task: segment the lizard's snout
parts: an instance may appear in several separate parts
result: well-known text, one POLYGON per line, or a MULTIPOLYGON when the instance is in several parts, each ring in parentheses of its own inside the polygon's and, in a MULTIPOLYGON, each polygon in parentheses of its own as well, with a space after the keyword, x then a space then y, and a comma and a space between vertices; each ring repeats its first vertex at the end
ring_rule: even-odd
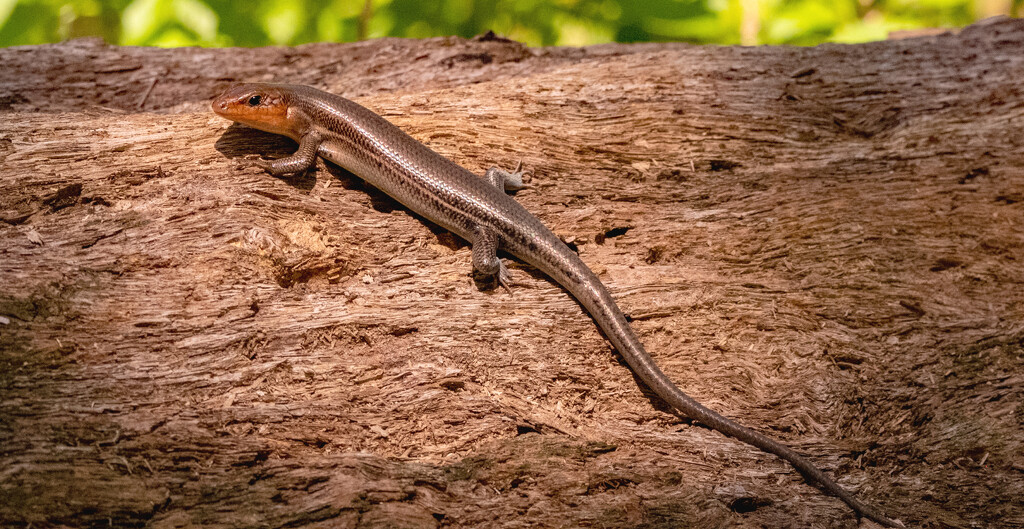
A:
POLYGON ((228 101, 222 97, 217 99, 212 102, 211 107, 214 112, 218 114, 224 114, 228 109, 228 101))

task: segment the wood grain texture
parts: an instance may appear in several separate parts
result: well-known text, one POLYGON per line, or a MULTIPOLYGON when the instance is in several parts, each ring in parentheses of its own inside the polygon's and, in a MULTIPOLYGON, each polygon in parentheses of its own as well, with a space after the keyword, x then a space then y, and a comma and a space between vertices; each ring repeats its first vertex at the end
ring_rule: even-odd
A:
POLYGON ((283 156, 295 148, 288 140, 227 124, 207 111, 209 98, 238 80, 306 83, 354 98, 475 173, 523 160, 533 184, 516 197, 570 243, 609 286, 654 357, 679 386, 705 404, 789 443, 890 514, 918 527, 1023 527, 1024 269, 1024 21, 998 19, 952 34, 850 46, 737 48, 658 44, 536 49, 495 39, 385 40, 281 49, 155 49, 110 47, 91 41, 0 50, 0 370, 0 522, 9 526, 296 527, 855 527, 858 521, 840 501, 824 496, 777 459, 679 419, 642 391, 580 308, 554 283, 513 261, 514 292, 480 291, 470 278, 469 247, 337 168, 326 164, 298 179, 277 179, 243 165, 247 155, 283 156))

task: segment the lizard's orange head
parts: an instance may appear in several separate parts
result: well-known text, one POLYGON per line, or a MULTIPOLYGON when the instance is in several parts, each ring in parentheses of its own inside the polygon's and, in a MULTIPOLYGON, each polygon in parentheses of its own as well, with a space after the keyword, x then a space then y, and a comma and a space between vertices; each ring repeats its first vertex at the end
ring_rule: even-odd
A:
POLYGON ((230 88, 214 100, 211 106, 215 113, 225 118, 268 132, 290 136, 296 135, 295 116, 289 109, 289 92, 274 84, 250 83, 237 85, 230 88))

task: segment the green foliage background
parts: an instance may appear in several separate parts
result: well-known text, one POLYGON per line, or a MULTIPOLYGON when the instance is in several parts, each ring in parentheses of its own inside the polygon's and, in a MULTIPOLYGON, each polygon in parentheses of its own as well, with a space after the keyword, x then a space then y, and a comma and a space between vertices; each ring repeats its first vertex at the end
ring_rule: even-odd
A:
POLYGON ((809 45, 827 41, 852 42, 885 39, 890 31, 921 28, 965 26, 982 17, 998 14, 1019 15, 1024 0, 507 0, 47 0, 0 0, 0 46, 47 43, 83 36, 99 36, 112 44, 157 46, 245 46, 290 45, 316 41, 348 41, 388 36, 427 37, 446 35, 472 36, 489 30, 532 45, 582 45, 606 42, 673 41, 725 44, 786 44, 809 45))

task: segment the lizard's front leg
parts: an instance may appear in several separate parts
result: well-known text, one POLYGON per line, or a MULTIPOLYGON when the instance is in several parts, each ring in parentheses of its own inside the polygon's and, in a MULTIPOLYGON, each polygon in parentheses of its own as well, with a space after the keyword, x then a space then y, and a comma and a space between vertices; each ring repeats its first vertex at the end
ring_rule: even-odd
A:
POLYGON ((270 161, 264 160, 258 160, 253 163, 275 176, 303 172, 312 167, 315 162, 316 158, 322 139, 319 134, 313 133, 308 133, 302 137, 298 148, 296 152, 290 156, 270 161))

